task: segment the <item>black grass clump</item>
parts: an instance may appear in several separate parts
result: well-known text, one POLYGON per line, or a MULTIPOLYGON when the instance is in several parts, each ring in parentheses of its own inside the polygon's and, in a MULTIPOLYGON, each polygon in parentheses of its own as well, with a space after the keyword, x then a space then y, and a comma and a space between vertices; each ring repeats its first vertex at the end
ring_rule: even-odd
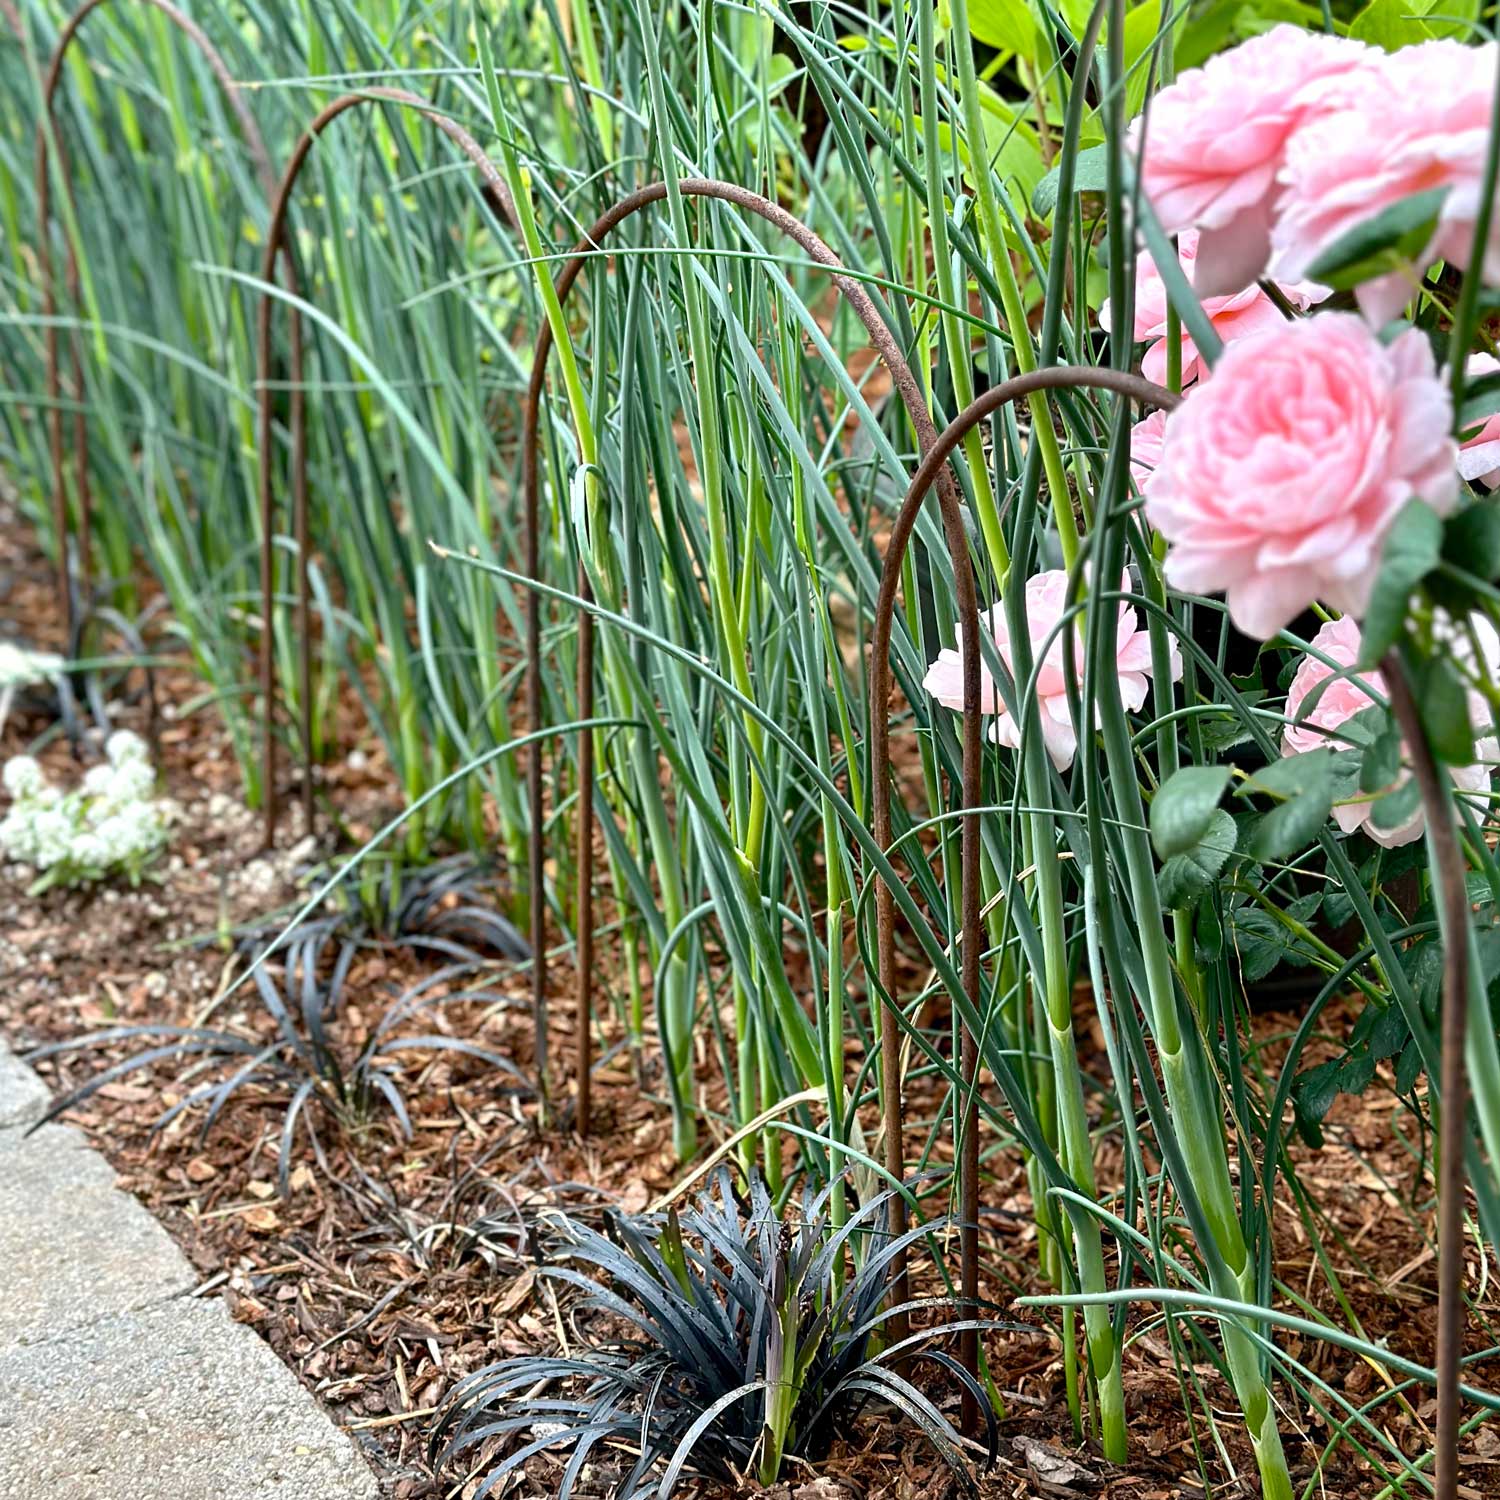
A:
POLYGON ((145 1045, 57 1099, 39 1125, 85 1102, 105 1084, 158 1065, 181 1065, 173 1086, 187 1092, 153 1122, 158 1131, 184 1113, 200 1109, 205 1137, 232 1099, 247 1094, 282 1111, 277 1178, 285 1196, 298 1129, 305 1129, 317 1165, 328 1170, 317 1127, 320 1116, 345 1133, 357 1133, 385 1119, 407 1140, 413 1132, 398 1059, 401 1054, 447 1052, 477 1060, 506 1076, 508 1092, 531 1095, 535 1088, 511 1059, 468 1039, 417 1029, 439 1011, 458 1006, 519 1007, 522 1002, 484 983, 494 964, 465 956, 433 972, 395 998, 359 1044, 345 1042, 339 1017, 350 967, 365 942, 342 931, 339 917, 307 922, 285 937, 273 958, 261 952, 251 974, 263 1007, 275 1024, 269 1041, 219 1027, 140 1024, 118 1026, 40 1048, 27 1055, 31 1061, 137 1042, 145 1045))
MULTIPOLYGON (((477 1462, 483 1477, 473 1500, 483 1500, 532 1457, 549 1450, 568 1455, 555 1500, 568 1500, 587 1468, 619 1472, 610 1493, 620 1500, 665 1500, 683 1473, 734 1483, 751 1474, 763 1485, 775 1482, 787 1457, 816 1462, 872 1403, 906 1420, 970 1493, 975 1490, 962 1439, 931 1399, 908 1378, 914 1364, 925 1360, 972 1393, 986 1416, 988 1461, 994 1458, 997 1431, 990 1399, 939 1342, 962 1327, 999 1327, 994 1321, 948 1322, 891 1345, 881 1338, 894 1261, 934 1232, 931 1223, 894 1237, 887 1227, 892 1192, 872 1197, 836 1228, 828 1214, 830 1191, 804 1197, 798 1222, 779 1218, 764 1185, 752 1179, 746 1210, 736 1201, 727 1172, 682 1217, 608 1215, 603 1233, 568 1215, 554 1216, 553 1251, 541 1274, 585 1292, 584 1308, 606 1316, 584 1321, 620 1330, 574 1351, 509 1358, 474 1373, 454 1387, 438 1417, 431 1442, 435 1467, 477 1462)), ((953 1306, 947 1300, 927 1299, 905 1310, 953 1306)))

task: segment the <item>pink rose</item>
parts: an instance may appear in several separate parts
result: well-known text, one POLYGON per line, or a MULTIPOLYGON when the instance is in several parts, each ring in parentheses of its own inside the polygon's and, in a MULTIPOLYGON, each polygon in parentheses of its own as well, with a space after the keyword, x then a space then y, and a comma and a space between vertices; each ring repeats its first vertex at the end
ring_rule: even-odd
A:
MULTIPOLYGON (((1489 490, 1500 486, 1500 409, 1491 415, 1477 434, 1462 444, 1458 459, 1458 471, 1463 479, 1480 483, 1489 490)), ((1468 376, 1475 377, 1500 371, 1500 362, 1488 354, 1473 354, 1465 364, 1468 376)), ((1496 405, 1500 408, 1500 396, 1496 405)))
MULTIPOLYGON (((1169 301, 1163 281, 1149 252, 1143 251, 1137 256, 1133 332, 1134 341, 1150 343, 1142 361, 1142 371, 1149 380, 1164 385, 1167 381, 1167 314, 1169 301)), ((1249 335, 1273 329, 1285 319, 1281 311, 1259 286, 1253 283, 1231 295, 1202 297, 1202 306, 1222 342, 1228 344, 1249 335)), ((1181 383, 1184 387, 1209 372, 1190 337, 1179 329, 1182 353, 1181 383)), ((1303 311, 1329 295, 1328 289, 1309 282, 1282 285, 1281 292, 1293 306, 1303 311)), ((1200 237, 1196 230, 1182 232, 1178 247, 1180 264, 1190 284, 1195 284, 1200 237)), ((1107 298, 1100 310, 1099 322, 1107 332, 1110 328, 1110 310, 1107 298)))
MULTIPOLYGON (((1276 274, 1298 278, 1346 233, 1407 197, 1427 190, 1448 188, 1433 234, 1408 271, 1383 275, 1356 288, 1360 308, 1377 327, 1391 321, 1414 296, 1422 271, 1436 259, 1467 267, 1480 198, 1500 50, 1494 42, 1478 49, 1452 40, 1435 40, 1379 56, 1372 65, 1340 81, 1328 92, 1327 106, 1291 138, 1279 179, 1284 188, 1273 233, 1276 274)), ((1489 285, 1500 283, 1500 214, 1494 215, 1478 272, 1489 285)))
MULTIPOLYGON (((1196 227, 1204 232, 1200 243, 1197 291, 1208 296, 1231 294, 1253 283, 1269 262, 1274 205, 1280 189, 1277 179, 1289 138, 1318 105, 1316 84, 1361 66, 1376 53, 1362 44, 1282 24, 1182 74, 1152 100, 1140 172, 1143 189, 1168 235, 1196 227)), ((1126 144, 1132 153, 1140 147, 1141 120, 1134 121, 1126 144)))
POLYGON ((1171 542, 1165 576, 1177 589, 1225 593, 1234 624, 1251 636, 1267 640, 1316 599, 1358 616, 1366 605, 1388 528, 1409 498, 1420 497, 1443 515, 1453 507, 1459 492, 1450 397, 1424 335, 1412 329, 1385 346, 1357 315, 1332 313, 1295 321, 1229 345, 1213 371, 1166 420, 1162 457, 1144 489, 1146 518, 1171 542))
MULTIPOLYGON (((1307 654, 1298 667, 1288 693, 1282 755, 1289 756, 1327 747, 1349 749, 1351 743, 1334 732, 1376 702, 1369 689, 1385 697, 1383 678, 1378 671, 1336 676, 1336 671, 1352 669, 1359 656, 1362 635, 1356 623, 1347 616, 1324 623, 1310 644, 1337 666, 1307 654), (1311 692, 1326 683, 1309 709, 1303 709, 1311 692)), ((1420 807, 1397 828, 1381 829, 1369 821, 1377 794, 1358 796, 1335 805, 1332 815, 1346 834, 1362 827, 1374 841, 1388 848, 1410 843, 1422 834, 1425 819, 1420 807)), ((1500 757, 1500 739, 1481 737, 1476 747, 1477 763, 1450 773, 1459 791, 1480 797, 1489 791, 1493 770, 1500 757)), ((1476 616, 1473 621, 1489 672, 1500 658, 1500 644, 1487 620, 1476 616)), ((1470 693, 1470 715, 1476 734, 1493 727, 1488 709, 1479 693, 1470 693)), ((1455 648, 1466 656, 1473 657, 1460 636, 1455 648)), ((1393 787, 1404 783, 1410 773, 1404 769, 1393 787)))
POLYGON ((1132 426, 1130 438, 1130 465, 1132 477, 1138 488, 1144 488, 1147 479, 1160 462, 1165 433, 1166 412, 1158 407, 1132 426))
MULTIPOLYGON (((1061 630, 1047 643, 1037 676, 1037 711, 1032 730, 1039 724, 1049 755, 1059 770, 1067 768, 1076 753, 1077 737, 1068 702, 1061 630)), ((1135 610, 1123 601, 1119 602, 1117 672, 1125 708, 1134 712, 1143 705, 1152 671, 1150 639, 1135 610)), ((1055 570, 1032 576, 1025 585, 1026 618, 1035 669, 1038 654, 1057 628, 1066 610, 1067 572, 1055 570)), ((961 650, 944 649, 930 666, 922 685, 941 705, 960 712, 963 708, 963 660, 961 650)), ((1006 708, 988 671, 981 665, 981 712, 998 715, 990 736, 1004 746, 1019 748, 1021 728, 1006 708)), ((981 626, 991 632, 999 660, 1013 673, 1009 629, 1002 600, 991 608, 981 626)), ((1078 683, 1082 682, 1084 667, 1082 615, 1075 617, 1075 657, 1078 683)), ((1174 642, 1171 651, 1173 681, 1181 675, 1181 662, 1174 642)), ((1121 581, 1121 591, 1129 589, 1128 576, 1121 581)))

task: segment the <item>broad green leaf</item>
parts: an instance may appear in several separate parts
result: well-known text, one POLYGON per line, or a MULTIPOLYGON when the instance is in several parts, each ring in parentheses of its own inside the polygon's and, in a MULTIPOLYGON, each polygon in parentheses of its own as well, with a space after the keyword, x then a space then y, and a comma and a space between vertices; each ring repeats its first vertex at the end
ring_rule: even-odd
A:
POLYGON ((1322 748, 1303 753, 1282 757, 1256 772, 1236 789, 1236 796, 1242 797, 1255 793, 1265 794, 1281 799, 1287 799, 1331 788, 1334 770, 1334 751, 1329 748, 1322 748))
POLYGON ((1500 574, 1500 504, 1491 499, 1470 504, 1450 518, 1446 526, 1442 552, 1445 560, 1488 582, 1500 574))
POLYGON ((1375 794, 1392 786, 1400 772, 1402 742, 1400 732, 1394 721, 1387 716, 1385 728, 1367 744, 1361 757, 1358 789, 1365 794, 1375 794))
POLYGON ((1420 0, 1372 0, 1350 23, 1349 35, 1353 38, 1390 51, 1431 39, 1434 33, 1415 13, 1422 8, 1420 0))
POLYGON ((1268 912, 1256 905, 1244 905, 1234 911, 1231 922, 1233 942, 1239 956, 1242 976, 1246 984, 1257 983, 1283 962, 1300 967, 1310 963, 1312 956, 1292 932, 1268 912))
POLYGON ((1158 891, 1164 905, 1173 909, 1190 908, 1220 874, 1236 846, 1238 830, 1233 817, 1222 809, 1216 809, 1202 838, 1189 849, 1166 859, 1158 875, 1158 891))
MULTIPOLYGON (((1077 155, 1074 165, 1074 191, 1078 193, 1089 192, 1104 192, 1107 180, 1107 154, 1105 146, 1101 144, 1082 151, 1077 155)), ((1060 168, 1054 165, 1040 180, 1032 196, 1032 207, 1036 217, 1043 219, 1049 216, 1056 206, 1060 168)))
POLYGON ((1446 656, 1437 656, 1422 666, 1416 696, 1424 730, 1437 757, 1451 766, 1466 766, 1472 763, 1474 754, 1473 732, 1469 711, 1467 690, 1451 659, 1446 656))
POLYGON ((1026 0, 969 0, 968 9, 969 27, 972 35, 989 46, 1014 53, 1028 62, 1036 63, 1039 43, 1035 22, 1026 0))
POLYGON ((1331 775, 1326 781, 1277 805, 1258 820, 1251 835, 1250 852, 1257 859, 1264 861, 1281 861, 1306 848, 1322 830, 1330 814, 1333 800, 1333 787, 1331 775))
POLYGON ((1375 800, 1371 806, 1370 821, 1379 830, 1388 831, 1399 827, 1410 819, 1420 805, 1420 792, 1414 777, 1408 777, 1400 786, 1375 800))
POLYGON ((1165 781, 1152 800, 1149 820, 1153 844, 1163 860, 1186 852, 1198 844, 1208 830, 1231 774, 1228 767, 1183 767, 1165 781))
POLYGON ((1443 538, 1442 521, 1426 502, 1413 498, 1403 507, 1386 539, 1379 569, 1362 625, 1361 667, 1374 667, 1397 640, 1404 625, 1409 597, 1422 580, 1440 561, 1443 538))

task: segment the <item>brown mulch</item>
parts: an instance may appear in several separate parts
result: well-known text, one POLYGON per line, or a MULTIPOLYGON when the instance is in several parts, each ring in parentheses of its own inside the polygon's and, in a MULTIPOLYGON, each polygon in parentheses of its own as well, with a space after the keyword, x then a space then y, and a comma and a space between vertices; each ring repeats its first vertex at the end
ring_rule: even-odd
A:
MULTIPOLYGON (((413 1116, 411 1140, 380 1120, 355 1133, 314 1117, 322 1165, 302 1135, 286 1199, 275 1186, 282 1099, 263 1089, 245 1088, 205 1137, 191 1114, 156 1132, 152 1125, 185 1091, 173 1067, 106 1084, 71 1115, 175 1237, 203 1277, 201 1295, 224 1295, 237 1318, 258 1330, 366 1450, 388 1495, 400 1500, 452 1492, 458 1476, 433 1476, 425 1451, 432 1413, 456 1379, 491 1360, 575 1342, 580 1329, 573 1301, 534 1275, 527 1225, 540 1207, 613 1204, 639 1210, 680 1180, 658 1079, 642 1079, 624 1048, 597 1075, 595 1133, 584 1142, 569 1130, 566 1100, 549 1124, 492 1069, 450 1053, 400 1055, 400 1084, 413 1116)), ((166 790, 182 807, 170 854, 142 887, 28 896, 13 871, 0 871, 0 1032, 19 1050, 115 1025, 209 1024, 267 1037, 272 1025, 248 983, 234 934, 294 909, 323 850, 289 830, 275 853, 261 853, 259 821, 240 804, 238 771, 212 712, 176 716, 195 688, 187 676, 164 672, 159 747, 166 790)), ((1316 1241, 1285 1182, 1278 1192, 1277 1275, 1326 1315, 1413 1359, 1429 1360, 1435 1312, 1429 1193, 1416 1169, 1409 1116, 1380 1085, 1334 1106, 1323 1150, 1292 1149, 1316 1241)), ((1008 1407, 998 1468, 983 1481, 986 1496, 1200 1500, 1197 1447, 1220 1495, 1236 1494, 1201 1417, 1190 1427, 1164 1330, 1138 1308, 1125 1366, 1135 1452, 1127 1472, 1114 1471, 1071 1438, 1059 1346, 1036 1313, 1012 1310, 1020 1329, 991 1337, 986 1351, 1008 1407)), ((908 1432, 872 1416, 847 1435, 815 1475, 793 1472, 777 1492, 787 1500, 937 1500, 951 1481, 908 1432)), ((1036 1291, 1036 1233, 1024 1171, 1014 1151, 987 1159, 984 1294, 1002 1304, 1036 1291)), ((348 1054, 357 1048, 393 999, 433 970, 433 960, 397 943, 370 943, 354 961, 333 1039, 348 1054)), ((503 1001, 443 1012, 447 1032, 505 1054, 526 1072, 532 1055, 527 973, 497 961, 485 982, 503 1001)), ((343 763, 325 769, 325 788, 355 832, 377 826, 399 802, 375 741, 363 743, 351 709, 343 763)), ((52 613, 46 569, 13 543, 0 556, 8 614, 45 645, 52 613)), ((1283 1339, 1283 1346, 1354 1403, 1373 1398, 1386 1374, 1336 1348, 1283 1339)), ((1430 1446, 1431 1399, 1414 1390, 1408 1408, 1386 1402, 1375 1414, 1379 1427, 1410 1455, 1430 1446)), ((1281 1413, 1294 1473, 1306 1480, 1331 1432, 1306 1406, 1281 1413)), ((125 1042, 40 1062, 49 1085, 63 1091, 134 1049, 125 1042)), ((1254 1473, 1228 1391, 1203 1362, 1194 1372, 1241 1472, 1254 1473)), ((1470 1496, 1500 1494, 1500 1439, 1484 1427, 1465 1444, 1470 1496)), ((1314 1492, 1342 1500, 1374 1494, 1368 1471, 1341 1445, 1314 1492)), ((1270 1072, 1299 1017, 1277 1010, 1253 1018, 1270 1072)), ((1470 1290, 1484 1297, 1471 1347, 1487 1347, 1494 1300, 1475 1253, 1470 1290)), ((0 741, 0 757, 18 752, 46 724, 17 710, 0 741)), ((1103 1050, 1084 995, 1077 1017, 1085 1066, 1104 1072, 1103 1050)), ((554 1060, 571 1057, 570 1005, 557 1005, 550 1042, 554 1060)), ((698 1078, 710 1121, 724 1100, 706 1047, 698 1078)), ((53 740, 41 753, 59 774, 78 774, 67 745, 53 740)), ((1119 1181, 1118 1138, 1103 1139, 1100 1180, 1119 1181)), ((546 1495, 559 1469, 534 1465, 527 1493, 546 1495)), ((912 1116, 933 1115, 939 1102, 916 1086, 912 1116)), ((604 1010, 621 980, 608 973, 599 986, 604 1010)), ((120 719, 143 728, 143 707, 125 704, 120 719)), ((571 977, 556 963, 553 992, 566 994, 571 977)), ((932 1394, 956 1412, 956 1397, 935 1384, 932 1394)))

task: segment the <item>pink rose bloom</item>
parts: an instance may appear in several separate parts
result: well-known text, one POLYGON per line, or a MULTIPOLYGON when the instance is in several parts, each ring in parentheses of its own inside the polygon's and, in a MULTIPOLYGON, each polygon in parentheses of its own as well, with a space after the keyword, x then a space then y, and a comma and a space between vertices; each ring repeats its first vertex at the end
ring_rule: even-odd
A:
MULTIPOLYGON (((1434 40, 1389 53, 1329 91, 1329 105, 1291 138, 1279 179, 1284 188, 1273 234, 1276 274, 1298 278, 1346 233, 1413 193, 1448 188, 1433 236, 1409 269, 1378 277, 1355 290, 1361 310, 1378 327, 1396 317, 1414 295, 1422 272, 1438 258, 1462 268, 1468 265, 1480 199, 1500 48, 1493 43, 1477 48, 1452 40, 1434 40)), ((1480 265, 1471 268, 1490 285, 1500 284, 1500 216, 1494 215, 1480 265)))
MULTIPOLYGON (((1071 764, 1077 749, 1077 735, 1069 710, 1061 630, 1047 643, 1065 613, 1068 583, 1066 570, 1053 570, 1032 576, 1025 585, 1026 616, 1034 669, 1044 644, 1048 643, 1037 676, 1037 711, 1031 728, 1040 727, 1048 753, 1059 771, 1071 764)), ((1119 605, 1117 671, 1126 710, 1136 711, 1143 705, 1152 671, 1150 639, 1135 610, 1122 600, 1119 605)), ((961 650, 944 649, 930 666, 922 685, 931 696, 947 708, 963 711, 963 659, 961 650)), ((981 712, 998 716, 989 734, 1002 746, 1020 747, 1020 726, 1009 713, 987 669, 981 663, 981 712)), ((994 605, 980 625, 991 632, 998 659, 1014 673, 1009 630, 1002 600, 994 605)), ((1077 680, 1081 685, 1084 669, 1083 617, 1077 616, 1074 627, 1077 680)), ((1173 681, 1182 675, 1180 659, 1174 641, 1171 651, 1173 681)), ((1128 577, 1121 580, 1121 591, 1129 589, 1128 577)))
MULTIPOLYGON (((1458 458, 1458 471, 1465 480, 1474 481, 1492 490, 1500 486, 1500 409, 1491 415, 1477 434, 1462 444, 1458 458)), ((1475 377, 1500 371, 1500 362, 1488 354, 1473 354, 1465 364, 1468 376, 1475 377)), ((1500 408, 1500 396, 1496 405, 1500 408)))
POLYGON ((1165 434, 1166 412, 1158 407, 1132 426, 1130 438, 1130 461, 1131 474, 1137 488, 1144 488, 1146 481, 1160 462, 1165 434))
MULTIPOLYGON (((1156 384, 1167 384, 1167 316, 1169 301, 1163 280, 1149 253, 1142 250, 1136 260, 1133 340, 1150 344, 1142 360, 1142 373, 1156 384)), ((1202 307, 1225 345, 1249 335, 1274 329, 1284 318, 1279 308, 1259 286, 1253 283, 1231 295, 1201 297, 1202 307)), ((1209 372, 1190 337, 1179 329, 1182 354, 1181 384, 1185 387, 1209 372)), ((1282 285, 1281 290, 1291 304, 1302 311, 1329 295, 1328 289, 1309 282, 1282 285)), ((1179 236, 1179 260, 1189 283, 1195 286, 1200 234, 1190 229, 1179 236)), ((1107 298, 1100 310, 1099 322, 1107 332, 1110 328, 1110 310, 1107 298)))
POLYGON ((1231 619, 1245 634, 1267 640, 1316 599, 1358 617, 1366 605, 1387 532, 1400 509, 1415 495, 1445 516, 1459 493, 1450 396, 1424 335, 1412 329, 1385 346, 1357 315, 1334 313, 1282 323, 1275 331, 1240 340, 1226 349, 1211 379, 1199 385, 1166 420, 1162 459, 1144 488, 1146 517, 1170 543, 1165 576, 1179 590, 1226 593, 1231 619))
MULTIPOLYGON (((1351 669, 1360 657, 1361 633, 1356 623, 1347 616, 1324 623, 1310 644, 1338 666, 1332 667, 1311 655, 1305 656, 1294 676, 1287 698, 1283 756, 1297 755, 1328 746, 1337 749, 1350 749, 1349 741, 1333 732, 1376 702, 1367 688, 1384 697, 1384 682, 1378 670, 1335 677, 1335 671, 1351 669), (1326 683, 1309 710, 1303 708, 1314 688, 1326 683)), ((1425 819, 1420 807, 1403 823, 1392 829, 1377 828, 1369 820, 1377 795, 1358 796, 1334 806, 1333 815, 1342 832, 1351 833, 1362 827, 1373 840, 1388 848, 1410 843, 1423 833, 1425 819)), ((1500 741, 1491 735, 1478 740, 1476 764, 1449 772, 1457 789, 1478 798, 1489 792, 1494 767, 1500 760, 1500 741)), ((1489 671, 1500 657, 1500 645, 1490 624, 1476 615, 1474 623, 1489 671)), ((1470 714, 1476 733, 1493 728, 1485 701, 1476 693, 1470 693, 1470 714)), ((1404 783, 1410 773, 1404 769, 1393 787, 1404 783)), ((1470 656, 1461 639, 1457 649, 1470 656)))
MULTIPOLYGON (((1277 179, 1289 138, 1318 106, 1318 84, 1360 66, 1377 54, 1363 44, 1282 24, 1182 74, 1152 100, 1140 173, 1143 189, 1168 235, 1196 227, 1201 231, 1197 290, 1204 296, 1231 294, 1254 282, 1269 262, 1274 209, 1280 189, 1277 179)), ((1133 154, 1140 146, 1140 119, 1132 127, 1126 145, 1133 154)))

